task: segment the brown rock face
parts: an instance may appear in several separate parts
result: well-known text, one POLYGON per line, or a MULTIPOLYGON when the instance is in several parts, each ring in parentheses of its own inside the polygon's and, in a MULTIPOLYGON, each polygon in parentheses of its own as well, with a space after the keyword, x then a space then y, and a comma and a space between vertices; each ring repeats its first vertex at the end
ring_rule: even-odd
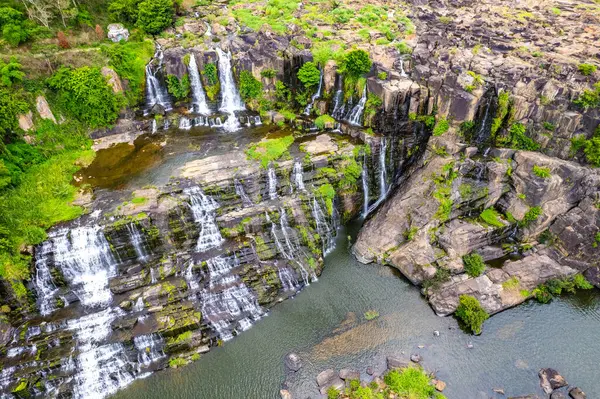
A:
POLYGON ((108 67, 103 67, 101 70, 102 75, 106 78, 108 83, 112 88, 114 93, 122 93, 123 91, 123 87, 120 79, 117 73, 112 69, 108 67))
POLYGON ((56 124, 56 120, 48 104, 46 99, 42 96, 38 96, 36 100, 36 108, 38 113, 42 119, 52 120, 56 124))
POLYGON ((540 380, 540 384, 543 390, 548 394, 552 393, 556 389, 569 385, 564 378, 556 370, 549 368, 545 368, 540 370, 539 375, 540 380))

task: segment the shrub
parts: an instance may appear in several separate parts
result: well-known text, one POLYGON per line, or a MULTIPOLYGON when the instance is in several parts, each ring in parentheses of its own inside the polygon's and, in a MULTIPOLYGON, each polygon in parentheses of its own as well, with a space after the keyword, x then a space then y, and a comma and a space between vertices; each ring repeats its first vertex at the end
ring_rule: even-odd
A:
POLYGON ((346 54, 342 63, 341 70, 346 74, 352 78, 357 78, 364 74, 368 73, 371 69, 372 65, 369 55, 366 51, 358 49, 359 50, 352 50, 346 54))
POLYGON ((155 35, 160 33, 166 28, 172 25, 175 12, 173 2, 172 0, 146 0, 138 4, 138 14, 136 23, 141 29, 147 33, 155 35))
POLYGON ((0 7, 0 29, 2 34, 2 38, 11 46, 15 47, 27 40, 29 36, 29 31, 26 26, 26 22, 22 13, 14 8, 8 7, 0 7))
POLYGON ((246 70, 242 70, 240 74, 240 78, 239 89, 240 95, 244 101, 246 101, 258 98, 261 95, 263 86, 261 82, 256 79, 252 74, 252 73, 246 70))
POLYGON ((480 217, 481 220, 489 225, 500 228, 504 227, 504 223, 500 220, 500 216, 498 212, 493 208, 488 208, 481 212, 480 217))
POLYGON ((403 233, 405 240, 410 241, 413 239, 418 231, 418 228, 415 226, 411 226, 410 228, 403 233))
POLYGON ((331 386, 327 391, 327 399, 336 399, 339 397, 340 393, 334 386, 331 386))
POLYGON ((600 82, 594 83, 594 90, 585 90, 575 101, 574 99, 574 104, 582 108, 586 109, 600 107, 600 82))
POLYGON ((392 370, 384 377, 384 381, 392 391, 398 395, 394 397, 417 399, 445 399, 445 396, 439 393, 435 390, 434 386, 430 384, 431 377, 419 367, 410 367, 400 370, 392 370))
POLYGON ((321 130, 325 128, 327 124, 331 124, 335 123, 335 119, 329 115, 325 114, 320 116, 316 118, 314 122, 317 128, 321 130))
POLYGON ((321 77, 321 73, 314 62, 305 62, 299 70, 297 76, 300 81, 304 86, 304 87, 309 88, 317 86, 320 82, 321 77))
POLYGON ((84 67, 76 69, 62 67, 47 80, 48 85, 57 92, 57 101, 59 105, 76 118, 94 128, 111 125, 117 118, 123 100, 115 94, 98 68, 84 67))
POLYGON ((413 50, 412 49, 412 48, 402 41, 396 44, 396 48, 399 52, 401 54, 411 54, 413 50))
POLYGON ((533 173, 537 176, 541 178, 548 178, 551 176, 549 167, 544 167, 536 165, 534 165, 533 168, 533 173))
POLYGON ((343 190, 348 190, 355 191, 357 186, 356 184, 362 173, 362 168, 360 164, 353 158, 348 158, 344 160, 345 166, 343 167, 341 179, 338 184, 338 187, 343 190))
POLYGON ((70 48, 70 45, 66 36, 63 31, 59 31, 57 34, 58 45, 63 49, 67 49, 70 48))
POLYGON ((597 70, 597 66, 595 65, 584 63, 580 64, 579 64, 578 68, 579 72, 585 76, 587 76, 591 75, 597 70))
POLYGON ((2 86, 11 87, 15 83, 21 82, 26 75, 21 71, 22 65, 18 62, 16 57, 11 56, 9 62, 5 63, 0 59, 0 85, 2 86))
POLYGON ((333 215, 333 200, 335 197, 336 193, 334 188, 331 184, 327 183, 319 186, 316 192, 324 201, 329 215, 333 215))
POLYGON ((167 87, 168 92, 177 100, 182 100, 188 97, 190 92, 190 83, 188 74, 184 74, 181 79, 174 75, 168 75, 166 79, 167 87))
POLYGON ((521 227, 526 227, 538 219, 538 217, 542 214, 542 210, 541 207, 537 206, 529 209, 525 214, 523 218, 519 223, 520 228, 521 227))
POLYGON ((571 143, 572 147, 572 151, 577 151, 583 149, 584 154, 588 163, 600 168, 600 124, 596 129, 594 134, 591 139, 586 140, 584 136, 580 135, 572 138, 571 143))
POLYGON ((500 140, 500 144, 506 145, 511 148, 521 150, 525 150, 534 151, 539 149, 539 145, 532 139, 526 135, 526 128, 523 124, 519 123, 514 123, 511 127, 509 131, 509 135, 507 139, 500 140))
POLYGON ((380 80, 386 80, 388 75, 387 72, 380 72, 377 74, 377 78, 380 80))
POLYGON ((379 312, 375 310, 369 310, 364 313, 364 316, 366 320, 372 320, 378 317, 379 317, 379 312))
POLYGON ((108 7, 108 11, 111 18, 127 23, 132 24, 136 24, 138 17, 138 4, 143 0, 112 0, 108 7))
POLYGON ((202 73, 204 76, 208 85, 214 85, 218 83, 219 82, 217 68, 215 64, 213 63, 207 63, 205 65, 202 73))
POLYGON ((438 120, 433 130, 433 135, 436 136, 440 136, 442 135, 449 130, 449 123, 445 118, 441 118, 443 119, 438 120))
POLYGON ((475 335, 481 334, 484 321, 488 319, 489 315, 481 306, 477 299, 468 295, 461 295, 459 299, 459 304, 456 311, 456 315, 475 335))
POLYGON ((554 131, 555 129, 555 125, 549 122, 545 121, 544 123, 543 121, 543 128, 548 131, 554 131))
POLYGON ((0 87, 0 143, 7 140, 6 139, 18 126, 17 115, 20 113, 25 112, 27 108, 27 104, 19 99, 17 97, 14 93, 0 87))
POLYGON ((477 277, 481 275, 485 269, 485 264, 482 257, 477 253, 470 253, 472 254, 464 255, 462 258, 465 271, 470 277, 477 277))

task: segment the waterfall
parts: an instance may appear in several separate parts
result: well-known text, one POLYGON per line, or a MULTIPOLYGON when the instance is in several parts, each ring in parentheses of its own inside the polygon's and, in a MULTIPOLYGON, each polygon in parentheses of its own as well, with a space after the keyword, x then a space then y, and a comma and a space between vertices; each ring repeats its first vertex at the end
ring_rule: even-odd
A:
POLYGON ((255 117, 254 115, 254 124, 255 126, 259 126, 263 124, 262 123, 260 116, 256 115, 255 117))
POLYGON ((138 353, 138 364, 144 367, 148 367, 153 363, 165 357, 165 355, 163 351, 164 343, 163 339, 157 334, 147 334, 134 337, 133 339, 134 345, 138 353))
POLYGON ((240 129, 240 125, 235 115, 235 111, 241 111, 245 110, 245 106, 237 90, 233 76, 231 64, 231 55, 229 52, 225 53, 221 49, 217 47, 219 76, 221 88, 222 101, 219 110, 228 114, 227 119, 223 126, 227 132, 232 132, 240 129))
POLYGON ((219 208, 216 201, 202 192, 199 187, 186 188, 184 191, 190 198, 191 203, 190 207, 192 211, 195 222, 199 225, 200 229, 196 250, 199 252, 203 252, 209 249, 220 246, 224 241, 216 224, 215 217, 215 210, 219 208))
POLYGON ((44 315, 54 311, 53 296, 56 291, 53 287, 52 279, 49 274, 48 255, 53 254, 54 266, 59 268, 66 279, 83 305, 90 307, 108 304, 112 298, 108 283, 109 278, 115 276, 117 262, 112 253, 109 244, 98 226, 84 227, 69 229, 60 229, 50 234, 50 240, 43 244, 39 255, 36 259, 36 286, 40 303, 40 310, 44 315))
POLYGON ((202 84, 194 53, 189 53, 190 57, 188 68, 193 102, 192 105, 192 111, 195 112, 206 115, 209 115, 211 112, 207 105, 205 93, 202 84))
POLYGON ((192 121, 186 117, 182 116, 179 120, 179 129, 184 130, 188 130, 192 128, 192 121))
POLYGON ((211 25, 207 22, 205 22, 207 29, 204 35, 208 37, 211 37, 212 35, 212 29, 211 25))
POLYGON ((401 77, 408 77, 408 76, 404 69, 404 63, 402 59, 401 58, 400 63, 401 77))
POLYGON ((151 125, 151 133, 154 134, 157 132, 157 123, 156 119, 153 119, 151 125))
POLYGON ((145 306, 143 300, 143 299, 140 295, 133 306, 132 310, 135 312, 140 312, 144 310, 145 306))
POLYGON ((277 199, 278 195, 277 194, 277 178, 275 170, 272 166, 269 166, 268 173, 268 188, 269 196, 271 200, 277 199))
POLYGON ((331 115, 334 119, 338 120, 343 118, 345 110, 344 95, 342 85, 342 78, 341 75, 338 79, 337 89, 333 99, 333 109, 331 115))
POLYGON ((362 177, 363 199, 363 208, 362 217, 365 218, 368 216, 369 210, 369 198, 368 175, 368 167, 367 163, 366 150, 363 156, 363 161, 361 177, 362 177))
POLYGON ((245 192, 244 188, 240 181, 236 179, 234 179, 234 185, 236 194, 240 197, 244 206, 252 206, 254 205, 250 198, 249 198, 245 192))
POLYGON ((288 291, 295 290, 295 288, 298 283, 297 279, 295 279, 295 278, 289 269, 290 268, 284 267, 278 267, 278 275, 283 287, 284 291, 288 291))
POLYGON ((302 162, 298 161, 297 160, 294 164, 293 173, 294 182, 298 190, 302 191, 306 191, 303 179, 303 169, 302 162))
POLYGON ((325 214, 322 209, 316 198, 317 197, 313 197, 312 209, 312 213, 316 223, 316 229, 322 240, 323 246, 323 252, 325 256, 332 251, 335 247, 335 230, 330 227, 325 216, 325 214))
POLYGON ((489 125, 492 119, 489 113, 491 106, 492 101, 489 97, 486 106, 484 116, 482 120, 481 125, 475 137, 475 145, 481 145, 486 141, 487 137, 487 132, 490 132, 489 125))
POLYGON ((348 118, 349 123, 357 126, 361 126, 361 121, 364 109, 367 99, 367 93, 366 82, 365 84, 362 96, 359 101, 357 105, 353 107, 349 117, 348 118))
POLYGON ((147 244, 145 239, 138 229, 136 223, 128 223, 127 228, 129 235, 131 244, 132 244, 136 253, 138 261, 143 262, 147 259, 148 255, 148 251, 146 250, 147 244))
POLYGON ((233 258, 225 258, 221 256, 209 259, 207 262, 211 282, 209 283, 214 284, 217 279, 222 276, 229 273, 234 267, 239 266, 239 263, 234 254, 233 258))
POLYGON ((380 178, 380 193, 379 200, 382 201, 386 198, 388 189, 387 188, 387 180, 386 163, 386 159, 387 141, 384 135, 381 139, 380 149, 379 156, 380 178))
POLYGON ((161 46, 156 42, 156 51, 153 58, 151 60, 146 66, 146 107, 148 111, 157 104, 163 107, 164 111, 170 111, 172 108, 171 102, 166 88, 157 75, 158 73, 162 71, 163 61, 163 52, 161 46), (156 59, 159 63, 154 71, 153 64, 156 59))
POLYGON ((170 127, 170 120, 165 118, 163 126, 163 130, 168 130, 170 127))
POLYGON ((318 86, 317 92, 312 96, 311 101, 306 107, 304 111, 305 116, 306 115, 310 115, 311 110, 316 100, 321 97, 322 86, 323 82, 323 71, 321 68, 320 73, 320 78, 318 86))

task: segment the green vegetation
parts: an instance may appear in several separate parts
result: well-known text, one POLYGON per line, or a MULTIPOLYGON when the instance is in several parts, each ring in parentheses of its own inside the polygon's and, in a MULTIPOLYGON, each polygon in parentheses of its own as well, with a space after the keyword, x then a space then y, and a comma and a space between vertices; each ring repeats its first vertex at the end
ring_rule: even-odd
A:
POLYGON ((440 118, 437 122, 433 130, 433 135, 436 136, 440 136, 447 132, 449 129, 449 122, 444 118, 440 118))
POLYGON ((335 123, 335 119, 332 117, 326 114, 325 114, 316 118, 314 122, 316 127, 321 130, 323 130, 326 126, 327 125, 331 125, 335 123))
POLYGON ((508 114, 511 105, 511 101, 508 92, 503 90, 498 95, 498 108, 495 116, 492 121, 491 132, 492 136, 495 136, 498 131, 502 126, 508 114))
POLYGON ((389 386, 390 390, 402 398, 421 399, 446 399, 440 392, 439 394, 430 383, 431 378, 421 368, 413 367, 409 367, 399 371, 395 370, 390 371, 384 378, 384 382, 389 386))
POLYGON ((169 367, 171 368, 175 368, 184 366, 188 364, 188 360, 187 362, 185 359, 178 357, 177 358, 173 358, 169 359, 169 367))
POLYGON ((436 272, 433 278, 428 279, 423 282, 423 286, 426 293, 430 289, 434 290, 444 283, 450 280, 451 274, 449 270, 441 267, 437 268, 436 272))
POLYGON ((579 72, 585 76, 589 76, 593 74, 597 69, 597 66, 592 64, 583 63, 578 65, 578 68, 579 72))
POLYGON ((600 107, 600 82, 594 83, 594 90, 585 90, 575 101, 574 99, 574 104, 586 110, 590 108, 596 108, 600 107))
POLYGON ((471 332, 477 335, 481 334, 483 323, 489 318, 489 314, 483 309, 477 299, 468 295, 461 295, 459 299, 459 304, 455 314, 465 325, 471 332))
POLYGON ((577 289, 589 290, 595 287, 587 281, 584 276, 580 274, 576 274, 576 275, 559 279, 552 279, 534 289, 532 293, 538 302, 543 303, 549 303, 554 297, 559 296, 564 292, 571 293, 571 294, 575 293, 577 289))
POLYGON ((137 26, 147 33, 155 35, 158 34, 168 27, 172 25, 175 12, 174 5, 172 0, 145 0, 138 4, 137 26))
POLYGON ((541 147, 535 141, 526 135, 526 128, 524 124, 518 123, 514 123, 510 128, 508 137, 504 138, 498 138, 498 144, 500 145, 519 150, 523 150, 536 151, 541 147))
POLYGON ((549 122, 545 121, 543 123, 543 128, 548 131, 551 132, 555 130, 555 125, 549 122))
POLYGON ((264 168, 268 167, 269 163, 278 159, 283 156, 294 141, 294 137, 290 135, 279 138, 264 140, 258 143, 253 144, 248 148, 246 152, 249 158, 260 161, 262 167, 264 168))
POLYGON ((240 95, 245 102, 250 100, 257 99, 262 93, 263 86, 261 82, 254 77, 251 72, 244 70, 240 73, 239 91, 240 95))
POLYGON ((366 320, 372 320, 378 317, 379 317, 379 312, 375 310, 369 310, 364 313, 364 316, 366 320))
POLYGON ((481 275, 485 269, 485 264, 482 257, 477 253, 473 252, 473 253, 463 256, 462 259, 464 267, 465 272, 471 277, 477 277, 481 275))
POLYGON ((186 99, 189 96, 191 88, 190 82, 188 74, 184 74, 181 79, 174 75, 168 75, 166 79, 167 87, 168 92, 178 101, 186 99))
POLYGON ((525 214, 523 218, 519 223, 519 227, 523 228, 527 227, 537 220, 539 217, 543 212, 541 208, 542 207, 537 206, 529 209, 525 214))
POLYGON ((202 72, 205 82, 204 88, 207 96, 209 99, 214 101, 219 93, 220 89, 220 84, 218 74, 218 70, 215 64, 211 63, 206 63, 202 72))
POLYGON ((320 196, 324 201, 329 215, 333 215, 333 200, 335 197, 336 193, 334 188, 331 184, 327 183, 319 186, 315 193, 320 196))
POLYGON ((357 182, 361 175, 362 171, 362 166, 353 158, 346 158, 344 161, 340 180, 337 187, 341 190, 349 192, 355 192, 357 188, 357 182))
POLYGON ((313 88, 319 85, 321 73, 316 64, 312 62, 305 62, 299 70, 297 74, 299 81, 303 84, 305 88, 310 89, 308 88, 313 88))
POLYGON ((0 7, 0 28, 1 38, 9 44, 10 46, 15 47, 28 40, 28 38, 34 34, 36 29, 35 25, 32 21, 25 19, 24 14, 18 10, 11 7, 0 7))
POLYGON ((90 127, 95 128, 112 124, 118 117, 120 107, 123 103, 122 98, 115 94, 98 68, 83 67, 76 69, 62 67, 47 80, 49 87, 55 90, 57 104, 63 109, 78 120, 89 125, 90 127))
POLYGON ((533 173, 537 176, 541 178, 548 178, 551 176, 549 167, 544 167, 536 165, 534 165, 533 168, 533 173))
POLYGON ((403 235, 405 239, 405 240, 410 241, 413 239, 418 231, 418 229, 416 226, 412 226, 404 232, 403 235))
POLYGON ((441 173, 433 178, 436 189, 433 193, 433 196, 440 204, 435 216, 439 220, 443 222, 449 219, 452 209, 453 203, 451 197, 451 189, 453 180, 457 177, 457 173, 454 169, 454 163, 452 161, 443 166, 441 173))
POLYGON ((388 76, 387 72, 380 72, 377 74, 377 78, 380 80, 386 80, 388 76))
POLYGON ((364 74, 368 73, 371 69, 372 65, 369 55, 366 51, 358 49, 359 50, 353 50, 347 53, 344 58, 339 72, 344 74, 352 79, 356 79, 364 74))
POLYGON ((514 290, 519 288, 520 284, 520 282, 518 278, 514 276, 513 277, 509 279, 502 283, 502 285, 503 289, 508 290, 514 290))
POLYGON ((396 47, 400 54, 412 54, 412 48, 402 41, 403 42, 396 43, 396 47))
POLYGON ((368 93, 364 111, 364 116, 365 120, 369 120, 376 115, 378 109, 382 106, 383 102, 378 96, 370 93, 368 93))
POLYGON ((473 91, 475 89, 483 85, 484 82, 482 76, 472 71, 467 71, 468 76, 472 77, 471 83, 467 85, 464 87, 465 91, 469 92, 469 93, 473 91))
POLYGON ((501 228, 505 227, 504 223, 500 220, 500 214, 493 208, 486 208, 480 215, 480 219, 485 223, 491 226, 501 228))
POLYGON ((0 87, 0 142, 5 141, 12 136, 14 136, 13 132, 17 129, 18 125, 17 115, 20 113, 26 112, 27 108, 27 103, 23 101, 19 94, 0 87))
POLYGON ((600 124, 596 129, 593 135, 590 139, 586 139, 582 134, 571 139, 571 149, 573 153, 574 153, 582 149, 585 156, 587 162, 596 167, 600 167, 600 124))

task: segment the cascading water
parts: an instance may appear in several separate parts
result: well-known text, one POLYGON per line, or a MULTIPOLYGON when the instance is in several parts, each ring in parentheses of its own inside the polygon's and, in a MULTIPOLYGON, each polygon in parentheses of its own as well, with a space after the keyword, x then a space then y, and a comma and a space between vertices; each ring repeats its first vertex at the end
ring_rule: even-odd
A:
POLYGON ((151 125, 151 133, 154 134, 156 133, 158 129, 157 127, 157 123, 156 119, 153 119, 151 125))
POLYGON ((216 224, 215 217, 215 210, 219 207, 216 201, 212 198, 204 194, 199 187, 196 186, 183 190, 190 198, 191 203, 190 207, 192 211, 195 222, 199 225, 200 229, 199 235, 196 248, 197 252, 203 252, 221 245, 224 241, 216 224))
POLYGON ((382 201, 386 199, 388 189, 387 188, 387 179, 386 162, 386 158, 387 142, 385 136, 381 138, 381 141, 379 155, 380 179, 380 191, 379 200, 382 201))
POLYGON ((217 47, 219 76, 221 88, 222 101, 219 110, 228 114, 227 120, 223 125, 223 127, 226 131, 231 132, 238 130, 241 128, 240 124, 235 115, 235 111, 241 111, 245 110, 245 106, 237 90, 233 76, 231 64, 231 54, 228 52, 226 53, 217 47))
POLYGON ((251 200, 247 195, 245 192, 244 188, 240 181, 236 179, 234 179, 234 185, 236 194, 240 197, 244 206, 253 206, 253 202, 251 200))
POLYGON ((50 313, 54 310, 53 285, 48 273, 48 256, 52 253, 54 266, 59 268, 66 279, 83 305, 90 307, 108 304, 112 298, 108 285, 109 278, 115 276, 117 262, 112 253, 109 244, 98 226, 85 226, 72 229, 61 229, 51 233, 49 241, 42 246, 41 254, 36 261, 36 267, 40 276, 36 280, 36 286, 40 303, 40 311, 44 314, 50 313))
POLYGON ((278 198, 277 191, 277 178, 275 170, 271 165, 268 170, 268 187, 269 197, 272 201, 273 200, 278 198))
POLYGON ((334 119, 339 120, 343 118, 345 111, 344 95, 342 86, 343 80, 341 76, 338 77, 337 89, 334 95, 333 102, 333 107, 331 115, 334 119))
POLYGON ((293 275, 290 270, 286 267, 278 267, 278 275, 284 289, 284 291, 291 291, 297 289, 295 288, 298 283, 298 282, 293 275))
POLYGON ((148 111, 158 104, 166 111, 170 111, 172 107, 170 98, 166 88, 159 78, 159 74, 162 70, 163 62, 163 52, 161 47, 157 42, 156 47, 156 51, 153 58, 151 60, 146 66, 146 109, 148 111), (154 68, 155 59, 159 64, 154 68))
POLYGON ((134 337, 133 339, 134 345, 138 353, 138 365, 147 368, 147 367, 165 357, 165 355, 163 351, 164 343, 163 339, 157 334, 147 334, 134 337))
POLYGON ((129 232, 130 241, 133 246, 137 256, 137 260, 141 262, 145 262, 149 254, 147 249, 148 245, 144 237, 140 232, 136 224, 134 223, 128 223, 127 226, 128 234, 129 232))
POLYGON ((408 77, 407 73, 405 72, 404 65, 404 60, 401 59, 400 62, 401 77, 408 77))
POLYGON ((293 178, 297 189, 301 191, 306 191, 303 179, 303 169, 302 162, 298 161, 297 160, 294 164, 293 173, 293 178))
POLYGON ((206 96, 202 84, 194 53, 189 53, 190 56, 188 68, 190 80, 190 84, 192 95, 192 111, 198 113, 205 115, 209 115, 211 112, 208 106, 206 100, 206 96))
POLYGON ((179 120, 179 129, 184 130, 188 130, 192 128, 192 121, 186 117, 182 116, 179 120))
POLYGON ((369 197, 368 174, 368 166, 367 162, 366 151, 363 155, 363 161, 361 177, 362 177, 363 201, 363 208, 362 217, 365 218, 368 216, 369 210, 369 197))
POLYGON ((335 229, 331 228, 319 203, 315 196, 312 200, 312 213, 316 223, 316 228, 322 240, 323 246, 323 252, 325 256, 332 251, 335 247, 335 236, 336 232, 335 229))
POLYGON ((360 99, 358 104, 354 107, 353 107, 348 120, 349 123, 357 126, 361 126, 361 121, 366 103, 367 99, 367 89, 365 84, 362 95, 360 99))
POLYGON ((321 68, 320 73, 320 77, 317 92, 312 96, 311 101, 306 107, 304 111, 304 115, 309 115, 316 100, 321 97, 322 92, 323 76, 323 72, 321 68))
POLYGON ((487 101, 485 107, 485 112, 482 120, 481 125, 476 134, 474 141, 476 145, 481 145, 485 143, 489 137, 490 129, 490 125, 492 118, 490 114, 490 110, 492 102, 491 96, 487 101))

